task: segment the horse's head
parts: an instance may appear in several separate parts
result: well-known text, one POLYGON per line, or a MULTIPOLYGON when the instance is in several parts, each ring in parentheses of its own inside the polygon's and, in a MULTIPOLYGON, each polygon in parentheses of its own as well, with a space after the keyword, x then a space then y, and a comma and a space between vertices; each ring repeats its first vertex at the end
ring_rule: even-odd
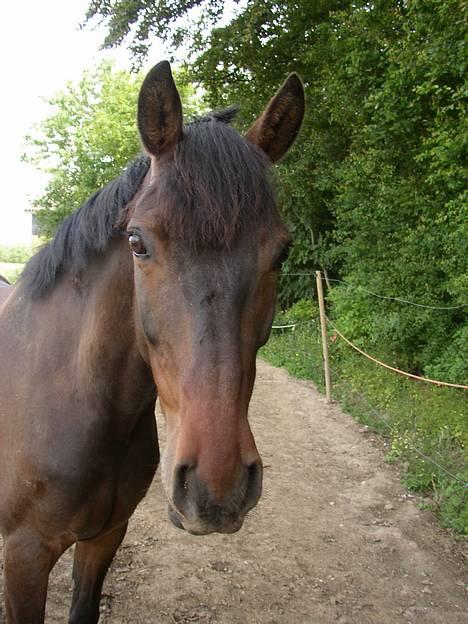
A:
POLYGON ((146 77, 139 96, 138 121, 142 141, 151 159, 151 182, 139 196, 127 227, 134 260, 137 325, 140 350, 152 369, 167 427, 167 441, 161 470, 174 524, 197 534, 238 531, 247 512, 258 502, 262 483, 262 465, 248 421, 248 407, 254 383, 256 353, 268 338, 274 314, 278 270, 291 239, 279 216, 268 178, 268 165, 282 157, 296 137, 304 111, 303 83, 292 73, 244 138, 227 125, 233 110, 212 115, 183 127, 181 102, 167 62, 159 63, 146 77))

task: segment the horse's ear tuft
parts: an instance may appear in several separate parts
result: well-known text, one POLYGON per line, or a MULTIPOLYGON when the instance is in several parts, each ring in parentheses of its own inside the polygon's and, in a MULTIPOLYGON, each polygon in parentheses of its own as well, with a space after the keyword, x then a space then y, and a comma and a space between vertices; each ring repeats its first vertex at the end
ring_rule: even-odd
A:
POLYGON ((146 77, 141 88, 138 101, 138 126, 142 142, 149 154, 158 157, 167 152, 172 151, 182 135, 182 128, 183 124, 181 100, 172 76, 170 65, 167 61, 162 61, 152 68, 146 77))
POLYGON ((305 108, 304 88, 301 80, 296 72, 290 75, 276 94, 270 101, 264 112, 251 127, 246 134, 246 139, 258 146, 269 158, 272 162, 276 162, 284 156, 294 141, 301 126, 305 108))

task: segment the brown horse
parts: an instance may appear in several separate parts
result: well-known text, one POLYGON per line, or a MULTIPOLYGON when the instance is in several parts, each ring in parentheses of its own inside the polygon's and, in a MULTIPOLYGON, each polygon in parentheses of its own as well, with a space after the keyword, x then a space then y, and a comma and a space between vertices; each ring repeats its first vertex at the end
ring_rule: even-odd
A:
POLYGON ((17 286, 4 289, 9 295, 0 307, 0 526, 4 538, 6 611, 8 624, 38 624, 43 622, 49 572, 64 550, 76 542, 73 570, 74 588, 69 622, 87 624, 98 622, 101 588, 107 570, 125 534, 127 522, 150 484, 160 459, 154 411, 157 394, 167 423, 167 444, 161 466, 173 524, 195 534, 237 531, 261 494, 262 466, 246 415, 254 383, 256 352, 269 336, 275 305, 277 274, 291 239, 278 213, 268 174, 268 164, 281 158, 296 137, 304 111, 304 91, 298 76, 292 73, 244 138, 229 126, 233 109, 207 116, 183 127, 181 102, 167 61, 153 68, 142 85, 138 105, 138 127, 147 155, 137 158, 122 175, 94 196, 60 226, 54 239, 29 261, 17 286))

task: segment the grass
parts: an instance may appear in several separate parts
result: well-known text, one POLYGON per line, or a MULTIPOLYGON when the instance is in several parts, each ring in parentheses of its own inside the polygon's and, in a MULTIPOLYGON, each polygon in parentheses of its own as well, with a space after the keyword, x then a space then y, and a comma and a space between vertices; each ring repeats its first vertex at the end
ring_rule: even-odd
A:
POLYGON ((2 275, 13 283, 17 280, 26 262, 33 253, 34 249, 32 245, 0 245, 0 275, 2 275))
POLYGON ((25 263, 33 253, 33 247, 30 245, 0 245, 0 263, 25 263))
MULTIPOLYGON (((460 390, 438 387, 403 378, 373 364, 337 340, 329 343, 333 383, 332 397, 339 401, 344 410, 361 422, 387 438, 389 447, 387 461, 398 461, 402 469, 402 481, 409 490, 432 496, 433 506, 444 525, 463 535, 468 535, 468 428, 466 392, 460 390), (440 468, 436 464, 446 469, 453 477, 440 468)), ((316 319, 311 318, 308 322, 303 321, 293 330, 274 330, 267 344, 259 355, 274 365, 284 367, 294 376, 313 380, 322 392, 324 388, 320 332, 316 319)), ((294 317, 283 314, 278 325, 294 317)))
POLYGON ((18 278, 24 266, 24 263, 20 263, 0 262, 0 275, 2 275, 6 278, 13 284, 18 278))

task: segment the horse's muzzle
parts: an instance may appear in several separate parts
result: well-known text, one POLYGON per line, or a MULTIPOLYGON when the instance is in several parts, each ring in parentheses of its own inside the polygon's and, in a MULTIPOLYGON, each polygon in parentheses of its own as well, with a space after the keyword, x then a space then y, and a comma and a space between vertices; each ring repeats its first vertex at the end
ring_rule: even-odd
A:
POLYGON ((185 464, 181 465, 176 468, 172 491, 172 499, 169 509, 169 517, 175 526, 196 535, 203 535, 215 532, 224 533, 234 533, 241 528, 246 515, 257 503, 260 497, 262 488, 262 466, 260 460, 244 467, 241 474, 236 483, 229 491, 215 497, 210 491, 207 485, 197 477, 196 467, 185 464))

